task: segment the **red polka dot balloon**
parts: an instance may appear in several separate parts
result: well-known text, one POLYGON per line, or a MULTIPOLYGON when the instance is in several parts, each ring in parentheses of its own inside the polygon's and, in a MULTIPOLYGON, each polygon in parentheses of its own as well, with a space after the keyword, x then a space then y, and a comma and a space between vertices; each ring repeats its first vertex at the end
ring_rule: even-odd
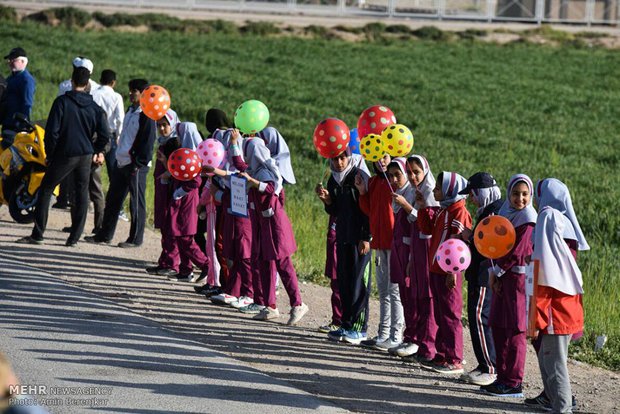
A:
POLYGON ((140 105, 142 110, 146 116, 156 121, 163 117, 169 108, 170 108, 171 102, 170 96, 166 89, 158 85, 153 85, 146 88, 142 93, 140 99, 140 105))
MULTIPOLYGON (((223 164, 226 157, 226 152, 222 143, 214 139, 209 138, 199 144, 196 151, 201 159, 202 165, 206 166, 210 166, 215 168, 219 168, 223 164)), ((214 173, 207 173, 207 175, 214 175, 214 173)))
POLYGON ((453 273, 459 273, 465 271, 471 263, 471 253, 469 247, 462 240, 456 239, 448 239, 440 245, 437 251, 436 258, 440 268, 446 272, 453 273))
POLYGON ((350 137, 349 130, 345 123, 342 120, 334 118, 327 118, 319 123, 314 131, 313 140, 315 146, 318 152, 325 158, 333 158, 345 151, 349 143, 350 137))
POLYGON ((358 120, 357 127, 358 133, 360 137, 364 137, 369 134, 373 133, 374 134, 380 135, 386 127, 396 123, 396 119, 392 111, 387 107, 380 105, 376 105, 368 108, 363 111, 358 120))
POLYGON ((202 166, 202 162, 198 154, 194 151, 184 148, 180 148, 173 152, 168 159, 168 170, 174 178, 183 181, 188 181, 193 179, 200 173, 202 166))

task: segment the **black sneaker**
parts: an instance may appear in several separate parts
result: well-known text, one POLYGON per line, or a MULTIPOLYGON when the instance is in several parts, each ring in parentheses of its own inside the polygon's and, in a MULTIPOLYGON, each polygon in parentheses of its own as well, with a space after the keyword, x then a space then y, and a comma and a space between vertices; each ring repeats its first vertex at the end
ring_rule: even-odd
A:
POLYGON ((146 272, 150 274, 158 274, 158 272, 164 269, 166 269, 165 268, 159 265, 155 266, 152 266, 145 268, 146 272))
POLYGON ((135 248, 140 246, 142 244, 138 244, 130 242, 120 242, 118 245, 118 247, 123 248, 135 248))
POLYGON ((538 396, 531 398, 526 398, 524 401, 525 404, 531 407, 538 408, 543 408, 548 405, 550 406, 550 401, 543 390, 538 396))
POLYGON ((102 239, 96 236, 87 236, 83 238, 86 242, 96 244, 108 244, 111 242, 102 239))
POLYGON ((511 387, 505 384, 496 382, 487 386, 480 387, 482 390, 488 394, 500 397, 523 397, 522 388, 520 383, 515 387, 511 387))
POLYGON ((377 343, 378 339, 378 337, 375 337, 375 338, 364 340, 360 342, 360 344, 361 346, 374 349, 377 343))
POLYGON ((61 230, 61 232, 67 233, 71 233, 72 230, 71 227, 63 227, 61 230))
POLYGON ((174 276, 175 278, 178 274, 179 273, 174 270, 175 269, 163 268, 159 270, 158 270, 156 274, 159 275, 169 277, 174 276))
POLYGON ((16 240, 15 243, 22 244, 26 244, 41 245, 43 244, 43 240, 41 240, 35 239, 30 236, 26 236, 16 240))
POLYGON ((73 247, 77 246, 77 242, 78 241, 69 239, 65 242, 65 246, 68 247, 73 247))
POLYGON ((200 283, 206 280, 206 279, 208 275, 208 270, 203 270, 200 275, 195 281, 195 283, 200 283))

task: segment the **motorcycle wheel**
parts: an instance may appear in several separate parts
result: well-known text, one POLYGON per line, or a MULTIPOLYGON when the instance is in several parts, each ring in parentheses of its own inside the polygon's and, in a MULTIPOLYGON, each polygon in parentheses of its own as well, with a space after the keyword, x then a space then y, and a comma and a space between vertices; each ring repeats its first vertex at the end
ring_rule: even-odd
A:
POLYGON ((20 181, 16 186, 9 200, 9 211, 11 216, 17 223, 24 224, 28 224, 34 222, 34 215, 35 207, 38 197, 38 190, 32 197, 28 192, 27 182, 20 181))

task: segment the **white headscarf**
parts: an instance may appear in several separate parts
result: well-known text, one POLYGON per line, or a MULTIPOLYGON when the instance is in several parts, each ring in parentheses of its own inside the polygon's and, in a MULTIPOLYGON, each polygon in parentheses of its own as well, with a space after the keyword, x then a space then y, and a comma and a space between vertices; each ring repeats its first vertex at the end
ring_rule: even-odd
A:
POLYGON ((290 151, 286 142, 278 130, 273 127, 269 126, 258 133, 258 136, 263 139, 272 156, 276 162, 285 184, 295 184, 296 180, 294 174, 291 163, 290 155, 290 151))
MULTIPOLYGON (((427 160, 424 156, 415 154, 409 157, 410 158, 417 159, 422 166, 424 174, 424 177, 421 183, 417 186, 417 190, 421 192, 425 202, 425 206, 431 207, 432 206, 439 206, 439 203, 435 200, 433 192, 436 184, 436 180, 430 168, 430 166, 427 160)), ((417 210, 418 208, 416 204, 415 208, 417 217, 417 210)))
POLYGON ((537 215, 536 210, 532 207, 533 193, 533 185, 531 180, 526 174, 515 174, 510 180, 507 188, 506 199, 499 211, 498 214, 509 219, 515 228, 527 223, 536 223, 537 215), (524 182, 528 186, 531 196, 528 205, 524 208, 520 210, 514 208, 510 202, 510 195, 513 188, 518 182, 524 182))
POLYGON ((537 182, 536 191, 536 198, 539 209, 549 206, 561 212, 571 225, 565 225, 564 235, 564 239, 578 240, 578 250, 589 250, 590 248, 581 229, 573 208, 571 196, 567 186, 559 180, 554 178, 549 178, 537 182))
POLYGON ((564 239, 565 226, 570 225, 561 212, 549 206, 541 209, 537 219, 532 258, 539 261, 538 285, 550 287, 568 295, 583 294, 583 282, 581 272, 569 248, 564 239))
POLYGON ((462 195, 458 193, 467 186, 467 180, 459 174, 451 172, 447 172, 443 171, 442 174, 442 192, 444 196, 444 200, 439 202, 440 206, 444 209, 457 202, 467 197, 467 195, 462 195))
POLYGON ((480 206, 477 211, 477 215, 480 216, 483 212, 486 207, 496 201, 501 199, 501 192, 498 186, 494 185, 495 186, 484 188, 472 188, 471 191, 473 197, 480 206))
POLYGON ((168 109, 164 116, 170 124, 171 129, 171 133, 166 136, 159 137, 158 142, 160 145, 165 143, 171 138, 178 137, 182 146, 180 147, 194 150, 203 140, 195 123, 189 122, 180 122, 178 116, 174 110, 168 109))
POLYGON ((254 178, 262 182, 273 182, 275 186, 275 194, 279 195, 282 189, 283 180, 275 161, 271 156, 269 149, 265 145, 263 139, 249 138, 243 142, 243 152, 245 157, 245 161, 248 166, 247 173, 254 178))
MULTIPOLYGON (((406 180, 405 184, 402 188, 393 190, 395 193, 401 195, 412 205, 415 195, 415 190, 410 184, 407 178, 406 165, 407 160, 403 157, 398 157, 393 159, 391 163, 397 164, 402 173, 406 180)), ((395 216, 400 210, 401 206, 393 201, 392 202, 392 208, 395 216)))
POLYGON ((350 148, 347 148, 344 152, 347 157, 348 161, 347 165, 343 171, 339 172, 334 169, 332 160, 330 160, 330 168, 332 176, 338 185, 341 185, 342 182, 353 168, 357 168, 359 171, 361 176, 365 183, 369 180, 370 173, 362 156, 357 154, 352 154, 350 148))

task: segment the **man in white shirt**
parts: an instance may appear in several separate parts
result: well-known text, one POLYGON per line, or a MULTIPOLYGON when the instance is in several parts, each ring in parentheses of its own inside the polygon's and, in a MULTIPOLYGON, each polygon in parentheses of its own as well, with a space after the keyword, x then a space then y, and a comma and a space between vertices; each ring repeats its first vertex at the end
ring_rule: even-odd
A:
MULTIPOLYGON (((92 76, 92 74, 94 67, 92 61, 83 57, 79 56, 73 59, 73 68, 82 67, 87 68, 92 76)), ((59 89, 58 96, 64 95, 67 91, 72 90, 71 83, 71 79, 69 79, 64 81, 59 84, 59 89)), ((98 83, 91 79, 90 79, 86 89, 86 92, 90 93, 99 87, 98 83)))

